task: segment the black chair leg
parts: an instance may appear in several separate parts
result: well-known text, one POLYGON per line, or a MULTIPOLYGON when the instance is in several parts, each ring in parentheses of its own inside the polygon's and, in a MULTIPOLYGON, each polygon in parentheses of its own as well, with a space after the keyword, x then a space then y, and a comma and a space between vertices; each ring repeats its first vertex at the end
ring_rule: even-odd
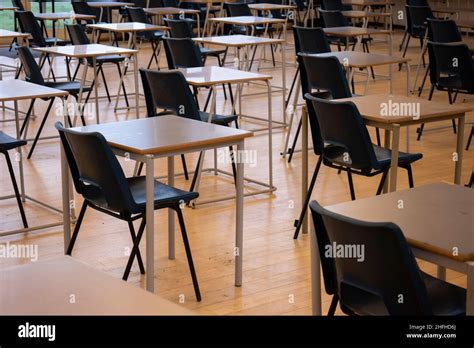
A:
POLYGON ((409 163, 406 167, 407 172, 408 176, 409 186, 410 188, 414 188, 414 182, 412 168, 410 164, 409 163))
POLYGON ((388 174, 389 168, 388 168, 383 172, 382 177, 377 190, 376 193, 376 195, 380 195, 382 192, 386 179, 388 174))
POLYGON ((183 240, 188 261, 189 268, 191 273, 192 280, 197 301, 200 302, 201 300, 201 295, 198 282, 194 265, 190 246, 186 231, 186 229, 183 217, 182 212, 179 206, 174 210, 176 210, 181 231, 183 240))
MULTIPOLYGON (((127 92, 126 90, 124 81, 122 81, 122 89, 123 91, 126 104, 127 107, 129 107, 129 104, 127 92)), ((118 70, 119 77, 121 80, 122 76, 122 73, 120 68, 120 64, 118 63, 116 63, 117 70, 118 70)))
POLYGON ((106 93, 108 101, 111 102, 110 94, 108 88, 108 86, 106 80, 105 75, 103 71, 103 67, 104 66, 100 65, 98 70, 98 74, 100 73, 102 77, 103 83, 104 81, 104 86, 106 93))
POLYGON ((15 195, 20 212, 24 228, 28 228, 28 225, 21 198, 20 194, 15 177, 15 175, 11 161, 9 155, 7 151, 4 152, 4 156, 5 155, 8 168, 12 183, 15 195))
POLYGON ((355 192, 352 178, 352 174, 348 168, 347 174, 349 183, 350 192, 352 201, 356 199, 355 194, 355 192))
POLYGON ((71 255, 78 235, 86 210, 88 206, 88 205, 87 201, 84 201, 82 206, 74 228, 73 234, 69 243, 66 255, 71 255))
POLYGON ((234 183, 236 186, 237 180, 237 172, 235 159, 233 147, 231 146, 229 146, 230 156, 232 167, 233 175, 234 179, 234 183))
POLYGON ((292 94, 298 77, 299 71, 299 66, 298 66, 293 79, 292 82, 287 98, 285 102, 285 108, 287 108, 290 101, 291 97, 292 94))
POLYGON ((41 133, 46 121, 51 109, 54 102, 54 98, 53 97, 51 101, 49 104, 45 114, 39 128, 29 152, 27 158, 30 159, 32 155, 38 141, 40 137, 41 133))
MULTIPOLYGON (((181 154, 181 158, 185 180, 189 180, 189 176, 188 172, 187 167, 185 156, 184 154, 181 154)), ((141 163, 141 166, 143 166, 143 163, 141 163)))
POLYGON ((20 136, 22 136, 28 122, 36 99, 32 99, 32 101, 31 101, 27 112, 21 127, 20 130, 20 136))
POLYGON ((377 145, 380 146, 381 146, 381 142, 380 129, 378 128, 376 128, 376 135, 377 145))
MULTIPOLYGON (((146 219, 144 214, 139 229, 133 244, 132 250, 127 263, 122 279, 125 281, 127 281, 134 259, 136 255, 140 255, 139 246, 145 227, 146 223, 146 219)), ((139 270, 142 271, 142 269, 139 270)))
POLYGON ((334 294, 331 301, 330 308, 329 308, 327 316, 334 316, 335 312, 336 311, 339 298, 337 294, 334 294))
MULTIPOLYGON (((142 259, 141 254, 139 248, 136 255, 139 266, 140 272, 141 274, 145 274, 145 270, 142 259)), ((136 239, 136 235, 134 227, 132 221, 128 221, 128 224, 132 240, 132 243, 136 244, 135 243, 136 239)), ((141 224, 143 224, 143 218, 141 224)))
POLYGON ((288 163, 291 163, 293 155, 294 154, 297 143, 298 138, 302 127, 302 119, 300 119, 297 128, 293 141, 292 146, 288 151, 289 154, 288 163))
POLYGON ((313 174, 307 194, 300 215, 299 219, 295 221, 295 226, 296 228, 293 239, 297 239, 303 222, 306 214, 307 208, 308 205, 311 198, 311 196, 317 177, 319 171, 322 163, 322 156, 319 156, 319 157, 315 170, 313 174))
POLYGON ((200 152, 200 153, 196 167, 196 169, 193 175, 193 177, 189 191, 194 191, 194 187, 195 187, 197 181, 197 177, 198 171, 202 157, 203 152, 200 152))
POLYGON ((472 126, 471 131, 469 136, 468 141, 466 145, 466 149, 464 150, 468 151, 470 147, 471 142, 473 137, 474 131, 474 126, 472 126))

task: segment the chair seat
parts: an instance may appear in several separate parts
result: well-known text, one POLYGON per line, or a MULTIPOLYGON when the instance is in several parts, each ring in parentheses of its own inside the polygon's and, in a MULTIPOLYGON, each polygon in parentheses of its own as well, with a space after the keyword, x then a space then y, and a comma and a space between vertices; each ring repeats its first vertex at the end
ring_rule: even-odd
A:
MULTIPOLYGON (((237 120, 237 116, 235 115, 224 115, 214 114, 213 116, 212 123, 220 125, 226 126, 233 122, 237 120)), ((202 121, 207 122, 209 117, 209 113, 200 111, 200 116, 202 121)))
MULTIPOLYGON (((426 287, 429 299, 433 310, 433 314, 439 316, 456 316, 465 315, 466 307, 466 290, 462 288, 433 277, 426 273, 420 272, 426 287)), ((353 290, 358 294, 346 294, 350 299, 350 303, 345 302, 341 308, 347 308, 357 315, 372 316, 388 315, 388 312, 383 302, 379 297, 368 295, 365 296, 355 289, 353 290)), ((353 291, 348 289, 348 292, 353 291)))
POLYGON ((118 55, 107 55, 105 56, 100 56, 96 58, 96 62, 97 64, 112 63, 118 63, 123 62, 126 58, 126 57, 118 55))
MULTIPOLYGON (((182 203, 187 203, 195 199, 200 195, 196 192, 190 192, 178 189, 159 182, 155 179, 154 192, 155 209, 165 208, 174 205, 178 205, 182 203)), ((146 179, 145 175, 140 177, 132 177, 127 179, 134 201, 140 208, 143 213, 146 207, 146 179)), ((134 213, 140 213, 138 212, 131 212, 134 213)))
MULTIPOLYGON (((345 155, 347 151, 343 148, 338 146, 329 145, 324 148, 324 159, 332 163, 343 166, 347 166, 349 164, 344 159, 348 160, 345 155)), ((373 146, 376 158, 376 164, 373 169, 378 170, 382 170, 390 166, 391 162, 391 150, 389 150, 379 146, 373 144, 373 146)), ((410 164, 422 158, 424 156, 420 153, 411 153, 399 152, 399 165, 410 164)), ((359 169, 363 170, 368 168, 354 168, 355 169, 359 169)))
MULTIPOLYGON (((250 35, 252 31, 252 28, 248 26, 244 26, 234 25, 233 24, 232 29, 233 34, 240 35, 250 35)), ((255 36, 262 35, 265 31, 265 27, 260 26, 256 26, 253 31, 255 36)), ((269 26, 268 31, 268 32, 272 30, 271 26, 270 28, 269 26)))
POLYGON ((18 147, 26 145, 27 142, 23 140, 19 140, 8 135, 1 131, 0 132, 0 152, 4 152, 18 147))
POLYGON ((449 77, 440 77, 438 80, 437 88, 439 89, 456 90, 462 91, 466 93, 474 93, 474 81, 471 81, 471 86, 463 86, 463 84, 461 80, 458 76, 453 76, 449 77))
POLYGON ((162 39, 164 35, 164 32, 162 31, 152 31, 154 32, 147 31, 143 31, 145 32, 141 32, 137 33, 137 37, 140 39, 145 40, 151 40, 158 41, 162 39))
POLYGON ((214 56, 212 57, 218 56, 225 53, 226 51, 225 49, 219 50, 211 49, 204 47, 199 47, 200 50, 202 55, 205 56, 214 56))
MULTIPOLYGON (((69 93, 74 95, 79 93, 81 87, 80 82, 73 81, 71 82, 46 82, 45 85, 52 88, 58 89, 63 91, 67 91, 69 93)), ((83 92, 88 92, 92 89, 91 88, 90 86, 84 86, 83 88, 83 92)))

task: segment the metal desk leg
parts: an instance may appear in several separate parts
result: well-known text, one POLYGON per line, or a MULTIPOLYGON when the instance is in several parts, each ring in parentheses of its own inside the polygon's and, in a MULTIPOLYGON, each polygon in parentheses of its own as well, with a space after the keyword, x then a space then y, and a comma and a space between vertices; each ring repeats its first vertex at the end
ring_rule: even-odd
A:
MULTIPOLYGON (((273 127, 272 124, 272 91, 269 79, 265 82, 267 83, 268 97, 268 135, 269 153, 268 151, 269 159, 269 184, 272 189, 273 187, 273 152, 272 137, 273 139, 272 132, 273 127)), ((284 108, 283 111, 285 110, 284 108)))
MULTIPOLYGON (((171 261, 175 259, 175 213, 173 209, 168 209, 168 257, 171 261)), ((174 186, 174 156, 170 156, 168 159, 168 185, 172 187, 174 186)))
POLYGON ((136 52, 134 55, 134 74, 135 94, 136 110, 136 114, 137 120, 139 117, 139 92, 138 73, 138 55, 136 52))
POLYGON ((446 268, 442 266, 438 265, 437 268, 437 278, 444 281, 445 279, 446 281, 446 268))
POLYGON ((61 144, 61 167, 62 189, 62 203, 63 217, 64 239, 64 253, 66 253, 68 247, 70 242, 71 236, 71 231, 70 220, 71 222, 70 213, 70 194, 69 190, 70 186, 69 179, 69 173, 67 161, 65 152, 61 144))
POLYGON ((316 238, 314 226, 311 224, 310 240, 311 270, 311 284, 312 306, 312 315, 317 316, 322 315, 321 297, 320 264, 320 258, 318 249, 317 244, 317 238, 316 238))
MULTIPOLYGON (((282 91, 283 105, 282 109, 283 115, 283 121, 285 125, 285 129, 286 128, 288 127, 287 123, 286 102, 286 75, 285 54, 285 42, 283 42, 281 46, 282 52, 281 50, 282 64, 282 91)), ((270 49, 272 49, 272 47, 270 44, 270 49)))
MULTIPOLYGON (((301 195, 302 201, 302 209, 304 209, 305 199, 308 189, 308 114, 306 105, 304 105, 302 109, 302 170, 302 197, 301 195)), ((301 230, 304 235, 308 232, 308 214, 306 214, 302 224, 301 230)))
MULTIPOLYGON (((244 189, 244 163, 240 159, 237 163, 236 195, 236 242, 234 251, 235 259, 235 286, 240 287, 242 284, 243 256, 243 211, 244 189)), ((237 154, 241 153, 245 150, 244 139, 237 144, 237 154)))
MULTIPOLYGON (((23 203, 26 201, 26 198, 24 182, 23 159, 22 153, 21 151, 21 147, 17 147, 17 154, 18 158, 17 159, 19 163, 20 181, 20 191, 21 199, 23 203)), ((20 127, 19 120, 18 101, 16 100, 15 99, 14 104, 15 121, 16 127, 16 135, 17 139, 20 139, 20 127)))
POLYGON ((464 137, 465 119, 465 115, 463 114, 458 118, 457 141, 456 149, 457 157, 457 161, 455 162, 455 166, 454 183, 458 185, 462 184, 461 183, 462 163, 463 159, 464 145, 464 137))
POLYGON ((395 192, 397 187, 398 160, 399 154, 399 147, 400 129, 400 125, 396 124, 393 124, 392 135, 392 156, 391 160, 390 179, 390 192, 395 192))
POLYGON ((100 124, 99 109, 99 105, 98 86, 98 76, 97 71, 96 56, 92 57, 92 61, 94 73, 94 90, 95 102, 96 120, 97 124, 100 124))
POLYGON ((154 160, 152 155, 147 155, 145 160, 146 168, 146 289, 151 292, 154 292, 154 160))

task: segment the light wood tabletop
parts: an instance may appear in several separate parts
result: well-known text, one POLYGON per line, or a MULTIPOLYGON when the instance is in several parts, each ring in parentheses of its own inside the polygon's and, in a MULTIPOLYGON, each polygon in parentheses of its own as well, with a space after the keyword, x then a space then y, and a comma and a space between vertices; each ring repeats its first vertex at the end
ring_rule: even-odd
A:
POLYGON ((198 38, 193 38, 194 41, 202 43, 218 45, 232 47, 238 47, 258 45, 275 44, 280 44, 285 41, 282 39, 276 39, 272 38, 260 37, 245 35, 226 35, 222 36, 217 36, 198 38))
POLYGON ((180 8, 176 7, 160 7, 158 8, 145 8, 144 10, 146 14, 151 15, 155 15, 159 16, 164 15, 185 14, 199 14, 200 12, 199 10, 189 9, 180 8))
POLYGON ((116 149, 144 155, 150 154, 157 155, 164 153, 184 151, 182 152, 191 152, 195 149, 212 144, 226 144, 233 141, 237 142, 245 138, 253 136, 252 132, 217 125, 210 123, 188 119, 183 117, 173 116, 161 116, 157 117, 110 123, 73 128, 83 132, 100 132, 106 139, 109 144, 116 149))
POLYGON ((58 97, 64 97, 69 94, 65 91, 64 91, 36 84, 24 81, 25 80, 12 79, 14 80, 0 80, 0 102, 14 101, 37 98, 58 97))
POLYGON ((131 49, 105 45, 99 44, 89 44, 85 45, 57 46, 52 47, 38 48, 34 48, 32 49, 43 53, 50 54, 65 56, 76 58, 82 58, 102 56, 106 55, 115 54, 131 55, 137 53, 138 50, 131 49))
POLYGON ((285 19, 280 19, 268 17, 248 16, 237 16, 235 17, 225 17, 209 18, 209 21, 227 24, 238 25, 246 25, 271 24, 285 23, 285 19))
POLYGON ((363 68, 373 66, 377 66, 391 64, 405 63, 411 60, 400 56, 395 56, 376 54, 362 52, 356 51, 338 51, 336 52, 331 52, 319 54, 315 54, 315 56, 322 57, 328 57, 333 56, 337 57, 342 64, 352 67, 357 68, 363 68))
POLYGON ((69 256, 63 256, 56 259, 34 262, 0 271, 0 278, 2 282, 2 295, 0 301, 0 315, 191 315, 196 314, 187 309, 105 273, 97 270, 69 256))
POLYGON ((253 4, 248 4, 248 7, 252 10, 266 11, 279 10, 289 10, 296 9, 297 7, 293 5, 278 4, 270 3, 257 3, 253 4))
POLYGON ((39 13, 35 14, 35 18, 42 20, 51 20, 53 21, 70 19, 73 20, 89 20, 94 19, 97 17, 95 15, 77 14, 73 12, 56 12, 54 13, 39 13))
POLYGON ((267 75, 234 69, 215 66, 206 66, 204 67, 191 68, 183 69, 179 69, 183 74, 189 84, 198 87, 217 85, 231 83, 241 83, 253 81, 266 81, 272 79, 271 75, 267 75))
POLYGON ((470 19, 462 19, 460 20, 456 20, 456 23, 458 27, 465 29, 474 29, 474 20, 470 19))
POLYGON ((150 24, 135 22, 127 22, 123 23, 109 23, 93 24, 89 24, 86 26, 95 30, 100 30, 116 32, 133 32, 148 31, 169 30, 169 28, 165 26, 162 26, 150 24))
POLYGON ((27 38, 31 35, 28 33, 21 33, 19 32, 2 29, 0 29, 0 38, 3 39, 23 38, 27 38))
POLYGON ((9 6, 0 6, 0 11, 13 11, 17 9, 17 7, 9 6))
POLYGON ((90 7, 99 8, 113 8, 130 6, 134 6, 134 3, 128 2, 120 2, 106 1, 104 2, 87 2, 87 3, 90 7))
POLYGON ((342 215, 365 221, 376 222, 393 222, 399 226, 410 244, 415 247, 461 261, 474 261, 474 190, 462 186, 437 183, 382 195, 339 204, 325 208, 342 215), (404 205, 400 209, 400 204, 404 205), (454 249, 458 253, 453 253, 454 249))
POLYGON ((369 18, 380 17, 387 17, 391 16, 391 13, 387 13, 381 12, 383 13, 377 12, 368 11, 356 10, 348 10, 344 11, 340 11, 345 17, 355 19, 369 18))
POLYGON ((474 106, 467 104, 455 104, 451 105, 447 103, 430 101, 420 98, 397 95, 379 94, 377 95, 370 95, 351 98, 339 99, 337 101, 351 101, 356 105, 362 117, 367 120, 387 124, 394 123, 402 125, 425 122, 446 116, 450 116, 462 114, 474 110, 474 106), (382 108, 387 107, 390 111, 391 105, 411 109, 409 106, 419 107, 420 114, 418 119, 414 120, 414 115, 395 115, 389 111, 389 115, 381 115, 382 108))
POLYGON ((343 27, 339 27, 323 28, 324 32, 329 35, 341 37, 353 37, 369 35, 387 35, 392 32, 389 30, 383 30, 368 28, 364 28, 349 26, 345 26, 343 27))

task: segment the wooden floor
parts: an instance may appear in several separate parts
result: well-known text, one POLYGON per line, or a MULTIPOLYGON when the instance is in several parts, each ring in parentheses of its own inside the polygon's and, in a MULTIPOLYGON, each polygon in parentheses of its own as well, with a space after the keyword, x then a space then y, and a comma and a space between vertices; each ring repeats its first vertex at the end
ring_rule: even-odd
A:
MULTIPOLYGON (((309 236, 305 235, 293 241, 293 223, 301 209, 301 153, 296 154, 292 163, 288 164, 280 155, 285 132, 276 129, 273 140, 274 183, 278 189, 275 193, 246 198, 244 216, 244 271, 243 286, 237 289, 233 284, 234 275, 235 203, 231 201, 198 206, 195 210, 185 209, 184 214, 203 298, 201 303, 196 302, 181 239, 177 238, 176 260, 167 260, 167 225, 165 212, 156 212, 155 265, 155 288, 157 294, 203 314, 311 314, 309 236)), ((128 258, 127 254, 132 244, 126 223, 90 210, 86 216, 72 256, 120 279, 128 258)), ((443 124, 428 124, 421 142, 417 142, 414 128, 410 128, 411 152, 423 152, 424 158, 414 165, 415 186, 442 181, 452 182, 454 173, 453 151, 457 140, 448 121, 443 124), (442 125, 446 128, 434 130, 442 125)), ((39 143, 32 159, 25 162, 27 192, 32 196, 61 208, 59 143, 56 139, 39 143)), ((38 244, 40 260, 53 258, 63 254, 62 227, 1 238, 0 242, 38 244)), ((339 203, 350 199, 347 177, 329 168, 322 168, 313 196, 324 205, 339 203)), ((268 143, 267 132, 260 132, 247 142, 246 148, 257 152, 258 158, 256 167, 246 166, 246 176, 263 180, 267 179, 268 143)), ((208 198, 234 192, 232 181, 220 175, 216 177, 210 173, 203 176, 200 191, 201 197, 208 198)), ((15 200, 2 200, 0 204, 0 231, 22 227, 15 200)), ((31 225, 60 220, 60 216, 28 202, 26 206, 26 214, 31 225)), ((245 96, 243 101, 244 113, 266 117, 266 94, 245 96)), ((134 110, 130 115, 123 111, 113 113, 113 104, 104 99, 99 103, 103 123, 135 118, 134 110)), ((360 198, 374 195, 378 182, 377 178, 355 177, 356 195, 360 198)), ((0 163, 0 195, 10 194, 11 187, 4 159, 0 163)), ((474 143, 472 149, 464 155, 462 182, 467 183, 473 167, 474 143)), ((293 47, 292 43, 285 52, 287 65, 287 86, 291 82, 295 70, 293 47)), ((394 71, 394 93, 405 94, 405 71, 394 71)), ((115 67, 106 67, 106 73, 110 90, 116 93, 118 82, 115 67)), ((388 93, 389 82, 379 80, 370 83, 369 93, 388 93)), ((281 94, 274 92, 273 99, 274 120, 282 120, 281 94)), ((128 282, 143 288, 145 277, 140 275, 135 264, 128 282)), ((224 100, 221 87, 218 96, 218 112, 230 111, 230 102, 224 100)), ((465 287, 466 277, 454 272, 448 272, 448 280, 465 287)), ((273 74, 273 84, 281 85, 281 69, 263 69, 263 73, 273 74)), ((43 133, 54 135, 53 123, 60 119, 52 112, 43 133)), ((1 268, 30 261, 25 259, 0 259, 1 268)), ((417 62, 419 48, 414 42, 408 52, 414 66, 417 62)), ((144 45, 140 55, 140 66, 147 64, 151 51, 144 45)), ((13 122, 1 122, 0 129, 10 134, 15 134, 13 122)), ((370 46, 373 52, 387 53, 386 43, 375 43, 370 46)), ((55 63, 56 74, 65 75, 63 60, 57 59, 55 63)), ((405 171, 400 171, 399 189, 408 187, 405 171)), ((156 170, 162 174, 166 173, 166 161, 156 161, 156 170)), ((261 87, 247 86, 246 95, 264 91, 261 87)), ((436 270, 435 266, 420 262, 421 268, 433 274, 436 270)), ((31 123, 30 134, 36 131, 41 119, 39 116, 31 123)), ((448 101, 446 93, 435 92, 435 100, 448 101)), ((327 311, 331 297, 323 295, 323 312, 327 311)), ((190 184, 180 177, 175 185, 187 189, 190 184)), ((122 162, 127 175, 131 175, 133 163, 122 162)), ((127 74, 127 88, 133 91, 133 75, 127 74)), ((0 112, 0 120, 12 118, 12 111, 0 112)), ((39 102, 35 113, 41 115, 47 103, 39 102)), ((198 156, 187 156, 188 167, 192 168, 198 156)), ((242 128, 249 129, 260 125, 242 121, 242 128)), ((310 154, 310 172, 312 172, 317 158, 310 154)), ((203 89, 200 94, 202 106, 208 91, 203 89)), ((395 37, 396 48, 402 37, 399 32, 395 37)), ((357 85, 357 92, 362 94, 364 83, 357 85)), ((14 78, 12 73, 4 73, 4 79, 14 78)), ((385 68, 377 68, 376 73, 387 73, 385 68)), ((472 126, 468 125, 465 131, 466 140, 472 126)), ((473 122, 474 116, 471 112, 466 121, 473 122)), ((233 66, 233 56, 228 57, 229 66, 233 66)), ((212 164, 212 156, 210 152, 206 162, 212 164)), ((207 64, 217 64, 211 57, 207 64)), ((145 117, 145 109, 141 108, 141 117, 145 117)), ((144 255, 145 243, 143 239, 141 246, 144 255)), ((181 168, 180 161, 176 160, 177 168, 181 168)), ((101 95, 106 94, 101 84, 101 95)), ((165 67, 164 56, 160 66, 165 67)), ((464 102, 461 95, 457 102, 464 102)), ((474 103, 472 97, 466 103, 474 103)))

